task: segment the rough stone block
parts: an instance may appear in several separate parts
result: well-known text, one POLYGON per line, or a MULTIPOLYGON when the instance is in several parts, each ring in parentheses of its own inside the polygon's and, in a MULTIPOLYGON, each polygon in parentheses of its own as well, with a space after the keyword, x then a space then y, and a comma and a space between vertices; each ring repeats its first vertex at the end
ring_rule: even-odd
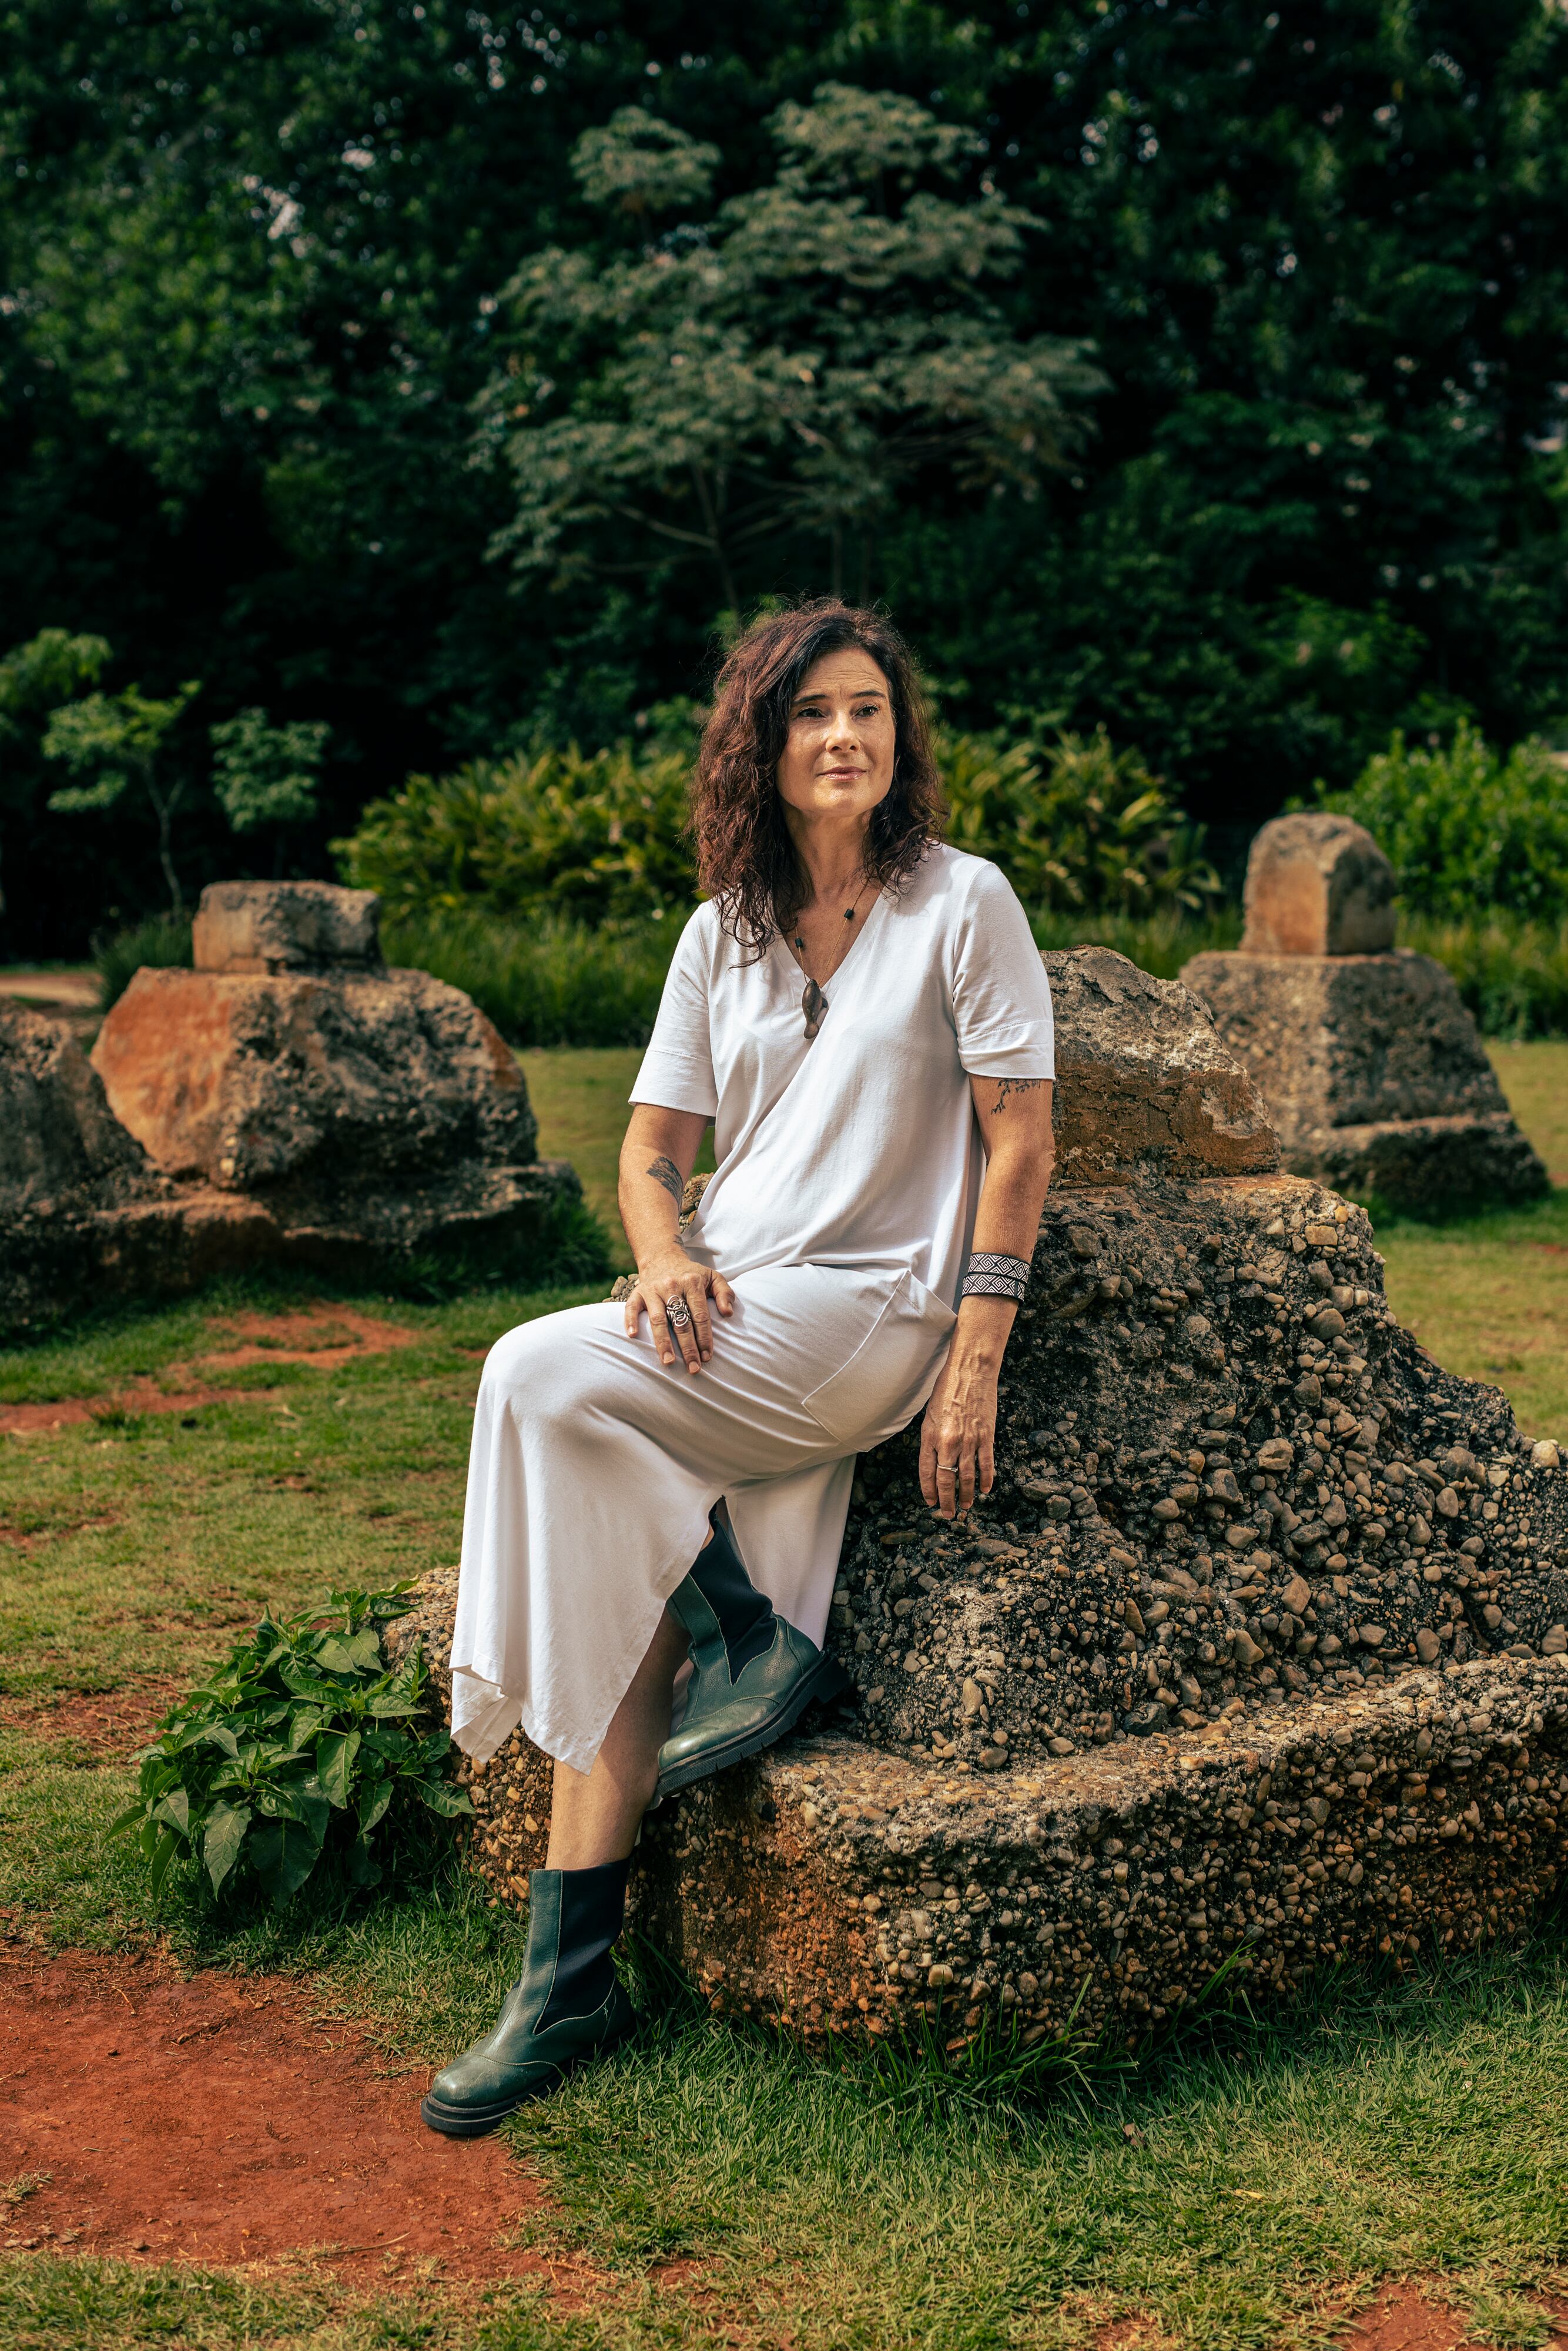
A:
MULTIPOLYGON (((1442 1372, 1392 1320, 1365 1215, 1311 1183, 1269 1176, 1125 1184, 1048 1201, 1030 1288, 1005 1366, 994 1492, 966 1524, 944 1528, 920 1503, 913 1431, 862 1458, 828 1637, 856 1687, 852 1731, 794 1744, 673 1802, 645 1834, 640 1900, 648 1932, 727 2005, 816 2030, 891 2028, 942 1996, 967 2032, 984 2013, 1019 2011, 1031 2032, 1062 2027, 1088 1978, 1078 2028, 1179 2008, 1232 1950, 1265 1982, 1291 1983, 1315 1960, 1510 1929, 1561 1872, 1568 1845, 1568 1476, 1556 1446, 1521 1437, 1500 1393, 1442 1372)), ((549 1819, 548 1767, 519 1735, 476 1776, 476 1863, 507 1898, 521 1898, 549 1819)), ((447 1657, 456 1577, 431 1578, 413 1623, 438 1665, 447 1657)))
POLYGON ((1481 1040, 1448 970, 1430 958, 1402 950, 1380 955, 1310 956, 1216 952, 1198 956, 1184 968, 1183 982, 1212 1010, 1218 1036, 1257 1081, 1277 1129, 1284 1162, 1294 1171, 1405 1208, 1432 1210, 1475 1196, 1524 1198, 1546 1189, 1546 1172, 1514 1123, 1481 1040))
POLYGON ((1279 1165, 1278 1145, 1264 1105, 1246 1067, 1216 1031, 1207 1008, 1181 984, 1158 980, 1109 948, 1090 946, 1044 955, 1055 1007, 1058 1078, 1053 1100, 1058 1190, 1127 1182, 1141 1170, 1179 1176, 1257 1173, 1279 1165))
POLYGON ((1392 947, 1395 940, 1394 875, 1390 863, 1368 831, 1347 818, 1320 811, 1284 816, 1262 826, 1251 845, 1245 885, 1246 926, 1242 945, 1245 952, 1274 956, 1331 956, 1374 953, 1392 947))
POLYGON ((379 898, 375 893, 308 882, 233 882, 210 884, 204 890, 193 926, 193 958, 197 971, 267 975, 300 971, 379 967, 379 898))
POLYGON ((357 1184, 416 1181, 465 1160, 520 1166, 536 1158, 537 1131, 516 1057, 468 997, 423 972, 267 977, 196 971, 142 969, 108 1015, 92 1054, 114 1113, 162 1169, 244 1192, 291 1185, 331 1201, 357 1184))
POLYGON ((91 1063, 65 1029, 19 1007, 0 1004, 0 1328, 30 1329, 106 1296, 188 1290, 216 1273, 278 1259, 365 1277, 422 1256, 460 1259, 536 1279, 559 1270, 562 1238, 570 1239, 573 1271, 589 1270, 597 1253, 570 1211, 581 1190, 570 1165, 536 1161, 537 1132, 517 1060, 467 997, 423 973, 344 967, 336 977, 142 970, 107 1018, 91 1063))

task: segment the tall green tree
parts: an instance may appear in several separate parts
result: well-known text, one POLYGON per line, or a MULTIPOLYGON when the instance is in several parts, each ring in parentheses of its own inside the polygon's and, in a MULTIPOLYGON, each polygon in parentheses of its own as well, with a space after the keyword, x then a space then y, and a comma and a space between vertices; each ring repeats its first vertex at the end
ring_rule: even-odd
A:
POLYGON ((159 862, 169 894, 169 911, 177 920, 184 912, 183 893, 172 853, 173 820, 186 793, 186 777, 168 770, 164 741, 201 687, 192 681, 164 698, 148 697, 134 684, 111 695, 97 691, 51 712, 42 747, 45 755, 89 780, 57 789, 50 797, 50 809, 63 814, 99 813, 116 808, 129 794, 146 802, 156 825, 159 862))
POLYGON ((485 395, 488 425, 516 482, 517 513, 495 541, 522 570, 569 580, 586 568, 607 577, 672 572, 671 556, 688 549, 727 609, 774 582, 792 544, 804 540, 831 593, 873 594, 875 539, 913 486, 936 475, 974 497, 1011 494, 1027 501, 1084 441, 1080 405, 1106 384, 1078 343, 1018 330, 998 306, 998 292, 1019 275, 1034 216, 1002 199, 988 178, 962 198, 942 192, 986 152, 983 138, 900 97, 828 82, 807 106, 787 103, 767 126, 780 159, 773 179, 709 213, 706 203, 719 153, 630 108, 577 143, 572 169, 591 199, 629 221, 641 242, 610 265, 552 246, 530 257, 507 291, 518 340, 485 395), (677 209, 696 215, 650 239, 650 216, 677 209))
MULTIPOLYGON (((710 556, 671 543, 669 564, 613 569, 613 525, 572 528, 578 568, 486 561, 508 477, 471 465, 474 407, 515 324, 500 296, 529 255, 555 246, 582 273, 631 271, 641 251, 779 187, 780 154, 765 126, 825 81, 906 101, 977 143, 917 184, 936 201, 1029 212, 1016 273, 979 283, 1012 337, 1091 344, 1111 387, 1068 471, 1042 471, 1036 496, 977 495, 944 459, 903 475, 873 532, 873 578, 927 653, 955 720, 982 727, 1017 709, 1135 745, 1201 814, 1253 821, 1318 776, 1345 783, 1399 724, 1413 742, 1469 713, 1498 743, 1567 725, 1568 16, 1540 0, 1309 0, 1278 10, 1236 0, 821 0, 807 12, 770 0, 725 14, 669 0, 585 0, 557 12, 434 0, 265 0, 244 17, 210 0, 0 0, 0 645, 52 624, 110 638, 153 697, 199 674, 216 721, 249 706, 332 724, 317 822, 293 829, 291 853, 307 862, 404 772, 544 738, 612 741, 647 703, 697 685, 724 590, 710 556), (672 152, 711 173, 712 197, 653 209, 672 152), (584 133, 601 138, 597 174, 570 166, 584 133), (631 141, 611 126, 631 106, 655 126, 631 141)), ((35 952, 93 920, 92 901, 155 893, 157 861, 124 800, 62 858, 59 819, 24 809, 6 823, 14 911, 35 952)), ((737 591, 830 585, 831 537, 790 524, 748 540, 737 591)), ((167 748, 191 773, 181 852, 193 872, 236 852, 188 727, 167 748)), ((558 402, 603 361, 565 337, 558 402)))

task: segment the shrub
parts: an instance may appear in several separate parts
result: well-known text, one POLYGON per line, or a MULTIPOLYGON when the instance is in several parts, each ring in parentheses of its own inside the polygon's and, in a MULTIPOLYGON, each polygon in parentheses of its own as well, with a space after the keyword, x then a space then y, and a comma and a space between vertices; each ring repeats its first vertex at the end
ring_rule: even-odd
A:
MULTIPOLYGON (((400 794, 367 806, 356 833, 334 845, 345 880, 381 891, 387 914, 413 916, 477 908, 518 918, 547 914, 601 925, 685 909, 695 893, 686 829, 690 753, 664 737, 645 752, 622 746, 588 757, 574 748, 472 764, 444 778, 413 776, 400 794)), ((998 736, 938 733, 936 755, 953 811, 953 843, 995 860, 1030 906, 1144 912, 1168 902, 1197 908, 1218 892, 1215 875, 1201 855, 1201 834, 1184 823, 1135 750, 1116 751, 1102 728, 1090 737, 1064 734, 1052 747, 998 736)))
POLYGON ((1138 915, 1169 904, 1197 911, 1219 893, 1218 879, 1201 853, 1202 833, 1183 821, 1136 749, 1116 750, 1102 726, 1092 737, 1064 733, 1051 747, 994 735, 940 735, 937 747, 944 787, 953 814, 946 836, 954 846, 992 859, 1006 873, 1027 907, 1043 910, 1113 911, 1138 915))
POLYGON ((685 837, 687 758, 664 747, 641 756, 623 745, 591 755, 570 748, 474 762, 447 777, 411 776, 401 792, 368 805, 352 837, 333 844, 345 881, 379 891, 388 914, 482 908, 519 914, 542 908, 592 923, 652 914, 692 902, 693 871, 685 837))
POLYGON ((1456 924, 1417 915, 1401 922, 1400 943, 1443 963, 1454 977, 1462 998, 1484 1034, 1514 1040, 1568 1033, 1568 920, 1555 926, 1502 915, 1481 914, 1456 924))
POLYGON ((429 1848, 429 1823, 471 1812, 468 1797, 444 1778, 450 1741, 446 1731, 423 1726, 428 1677, 420 1647, 390 1667, 382 1651, 383 1627, 410 1610, 402 1587, 382 1593, 333 1592, 326 1604, 280 1623, 265 1617, 205 1684, 169 1712, 141 1764, 138 1801, 112 1826, 116 1834, 135 1829, 156 1896, 175 1858, 204 1867, 214 1896, 252 1880, 279 1907, 321 1867, 362 1888, 381 1882, 384 1865, 429 1848))
POLYGON ((1555 925, 1568 919, 1568 763, 1536 737, 1521 743, 1504 758, 1463 719, 1447 747, 1410 747, 1396 731, 1386 752, 1373 757, 1350 791, 1325 795, 1322 805, 1355 819, 1375 836, 1395 867, 1403 904, 1412 912, 1469 925, 1483 908, 1555 925))
POLYGON ((106 1013, 124 991, 139 967, 190 967, 193 961, 193 926, 191 917, 159 914, 109 935, 94 937, 93 956, 99 980, 101 1008, 106 1013))

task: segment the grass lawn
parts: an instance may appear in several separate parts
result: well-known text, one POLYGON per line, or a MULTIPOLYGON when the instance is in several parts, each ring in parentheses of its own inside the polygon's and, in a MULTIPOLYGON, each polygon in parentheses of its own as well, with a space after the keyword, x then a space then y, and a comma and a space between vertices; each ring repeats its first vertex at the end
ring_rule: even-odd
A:
MULTIPOLYGON (((1218 2019, 1165 2051, 1031 2106, 985 2098, 931 2071, 830 2070, 661 1998, 626 2053, 509 2127, 516 2153, 542 2177, 553 2200, 533 2242, 591 2262, 604 2283, 586 2306, 532 2286, 447 2296, 432 2285, 365 2304, 308 2274, 256 2279, 40 2254, 0 2258, 0 2351, 96 2351, 107 2344, 242 2351, 352 2351, 398 2344, 448 2351, 553 2351, 744 2341, 783 2351, 1067 2351, 1122 2315, 1142 2314, 1159 2341, 1219 2351, 1327 2345, 1349 2308, 1407 2273, 1438 2281, 1486 2344, 1527 2346, 1550 2339, 1538 2296, 1568 2287, 1568 1941, 1559 1917, 1523 1948, 1376 1979, 1325 1976, 1311 2004, 1281 2017, 1218 2019)), ((457 1877, 339 1915, 301 1907, 281 1920, 214 1918, 180 1889, 153 1916, 129 1852, 102 1836, 130 1782, 71 1727, 95 1693, 150 1708, 200 1672, 263 1605, 298 1606, 335 1581, 382 1584, 452 1557, 460 1522, 468 1416, 483 1349, 509 1324, 582 1294, 491 1295, 440 1306, 356 1300, 412 1334, 404 1346, 329 1368, 267 1360, 205 1375, 230 1393, 180 1413, 128 1412, 0 1440, 0 1898, 14 1935, 112 1950, 159 1938, 187 1964, 298 1970, 323 2004, 370 2018, 392 2058, 440 2058, 487 2019, 517 1963, 519 1928, 457 1877)), ((1436 1353, 1507 1385, 1531 1426, 1567 1427, 1568 1217, 1563 1196, 1537 1211, 1385 1235, 1392 1295, 1436 1353)), ((300 1305, 308 1290, 249 1285, 0 1354, 0 1404, 101 1397, 134 1380, 186 1393, 245 1315, 300 1305)), ((634 1051, 526 1056, 547 1149, 575 1156, 596 1206, 608 1199, 634 1051)), ((1568 1046, 1498 1050, 1525 1121, 1560 1171, 1568 1046)))

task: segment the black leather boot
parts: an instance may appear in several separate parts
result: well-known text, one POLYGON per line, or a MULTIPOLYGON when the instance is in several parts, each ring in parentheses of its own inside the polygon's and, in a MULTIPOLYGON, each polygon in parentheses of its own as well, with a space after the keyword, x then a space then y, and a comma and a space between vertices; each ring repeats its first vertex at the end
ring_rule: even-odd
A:
POLYGON ((770 1601, 753 1585, 725 1522, 715 1519, 713 1539, 701 1550, 688 1575, 717 1619, 726 1647, 732 1681, 753 1657, 761 1655, 772 1646, 775 1615, 770 1601))
POLYGON ((528 1942, 523 1970, 492 2031, 438 2074, 421 2106, 427 2126, 447 2137, 465 2137, 487 2133, 525 2101, 551 2092, 571 2069, 618 2046, 633 2030, 634 2013, 615 1973, 610 1951, 622 1927, 629 1860, 578 1871, 535 1870, 531 1873, 528 1942))
POLYGON ((831 1700, 849 1687, 848 1677, 800 1631, 781 1618, 751 1583, 725 1528, 716 1524, 715 1535, 667 1604, 689 1634, 693 1673, 679 1725, 661 1750, 655 1802, 774 1743, 789 1730, 810 1703, 831 1700))

